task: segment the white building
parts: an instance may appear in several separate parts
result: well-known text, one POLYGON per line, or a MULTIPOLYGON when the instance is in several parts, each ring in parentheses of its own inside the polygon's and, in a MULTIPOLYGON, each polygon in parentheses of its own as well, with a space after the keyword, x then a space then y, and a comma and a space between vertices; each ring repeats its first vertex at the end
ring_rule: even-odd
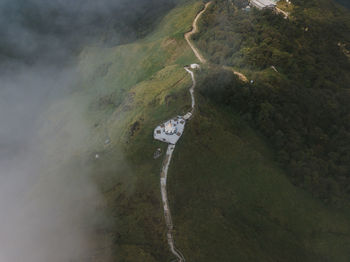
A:
POLYGON ((182 116, 178 116, 174 118, 169 120, 162 124, 156 127, 154 131, 154 138, 163 142, 169 143, 172 144, 176 144, 176 143, 179 139, 183 133, 186 121, 185 120, 182 116))
POLYGON ((190 113, 189 111, 187 114, 183 116, 183 119, 188 120, 192 115, 191 111, 190 113))
POLYGON ((276 4, 276 2, 272 0, 250 0, 250 4, 255 7, 259 9, 271 8, 275 8, 276 4))
POLYGON ((171 120, 165 124, 165 129, 164 127, 165 134, 170 135, 174 135, 172 134, 176 133, 177 129, 175 125, 171 122, 173 121, 171 120))
POLYGON ((191 69, 200 69, 200 65, 196 64, 192 64, 190 65, 191 69))

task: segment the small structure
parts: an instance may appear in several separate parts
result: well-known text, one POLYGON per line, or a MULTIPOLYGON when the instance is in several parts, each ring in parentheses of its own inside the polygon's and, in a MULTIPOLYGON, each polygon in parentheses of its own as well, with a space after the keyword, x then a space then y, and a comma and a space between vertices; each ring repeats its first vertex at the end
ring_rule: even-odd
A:
POLYGON ((191 69, 200 69, 200 65, 196 64, 192 64, 190 65, 191 69))
POLYGON ((248 12, 249 10, 250 12, 250 8, 251 9, 249 5, 244 8, 243 9, 243 10, 248 12))
POLYGON ((259 9, 264 9, 268 8, 273 9, 277 6, 276 5, 275 1, 271 0, 250 0, 250 4, 255 7, 259 9))
POLYGON ((175 132, 176 134, 177 129, 175 125, 177 124, 172 123, 172 120, 170 120, 166 125, 165 123, 165 127, 164 130, 165 134, 170 135, 174 134, 175 132))
POLYGON ((184 130, 185 123, 186 123, 185 119, 181 116, 178 116, 174 118, 169 120, 162 124, 156 127, 154 131, 154 138, 163 142, 165 142, 171 144, 175 144, 181 136, 184 130))
POLYGON ((193 115, 191 114, 193 113, 189 112, 182 117, 184 118, 182 119, 187 120, 193 115))

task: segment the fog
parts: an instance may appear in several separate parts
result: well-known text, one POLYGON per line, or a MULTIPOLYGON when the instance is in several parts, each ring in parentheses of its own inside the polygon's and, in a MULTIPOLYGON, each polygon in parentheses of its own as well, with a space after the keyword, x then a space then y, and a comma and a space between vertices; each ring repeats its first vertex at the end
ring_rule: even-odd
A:
POLYGON ((93 182, 89 175, 90 170, 84 167, 84 155, 86 151, 84 145, 89 135, 89 126, 84 119, 83 114, 85 107, 84 103, 74 105, 74 107, 67 108, 68 104, 62 104, 66 97, 72 94, 75 81, 75 71, 74 66, 57 67, 53 65, 29 65, 18 64, 1 76, 0 103, 0 164, 1 168, 0 181, 0 261, 8 262, 17 261, 39 262, 43 261, 82 261, 83 257, 89 256, 89 246, 94 236, 94 228, 105 222, 104 213, 96 213, 104 203, 98 188, 93 182))
POLYGON ((65 61, 72 52, 77 52, 83 44, 96 42, 111 45, 132 41, 150 31, 159 16, 172 7, 174 0, 101 0, 97 1, 89 0, 53 0, 49 1, 41 0, 0 0, 0 57, 26 59, 30 61, 36 61, 40 56, 40 60, 47 60, 54 59, 56 64, 59 60, 65 61))
MULTIPOLYGON (((113 45, 133 40, 141 34, 136 22, 151 16, 145 6, 156 3, 154 0, 140 0, 136 1, 108 0, 99 1, 85 0, 29 0, 0 0, 0 7, 0 213, 0 262, 108 261, 109 255, 107 251, 96 257, 96 248, 105 248, 98 245, 96 230, 108 227, 109 218, 103 211, 104 201, 101 191, 91 178, 91 171, 86 164, 93 149, 86 145, 91 135, 91 126, 86 119, 87 102, 82 98, 76 98, 79 77, 76 72, 76 56, 84 45, 113 45)), ((165 3, 160 10, 165 10, 171 6, 169 1, 157 1, 165 3)))
POLYGON ((17 261, 39 262, 43 261, 83 261, 90 254, 89 249, 91 240, 94 236, 94 228, 105 222, 104 213, 95 213, 103 204, 103 199, 98 189, 89 176, 90 169, 84 168, 84 145, 89 135, 89 127, 83 117, 84 104, 76 104, 67 111, 66 104, 61 104, 65 97, 71 94, 75 81, 74 67, 61 67, 38 65, 27 66, 18 64, 16 69, 1 76, 0 103, 0 207, 1 211, 0 222, 0 261, 8 262, 17 261))

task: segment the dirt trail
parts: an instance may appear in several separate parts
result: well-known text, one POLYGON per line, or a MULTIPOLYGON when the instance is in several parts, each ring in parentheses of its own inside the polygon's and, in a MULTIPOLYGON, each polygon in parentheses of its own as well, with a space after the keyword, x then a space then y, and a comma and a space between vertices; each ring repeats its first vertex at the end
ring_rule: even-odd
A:
POLYGON ((237 75, 240 80, 244 82, 248 82, 248 80, 246 76, 244 74, 234 70, 232 67, 227 66, 223 66, 223 69, 230 71, 231 71, 236 75, 237 75))
POLYGON ((277 7, 275 7, 276 14, 277 13, 281 13, 284 17, 286 20, 289 16, 289 13, 284 11, 277 7))
POLYGON ((192 109, 190 113, 193 115, 194 111, 195 103, 194 90, 196 85, 196 81, 194 75, 194 73, 186 67, 185 66, 185 70, 191 75, 192 83, 193 83, 189 91, 190 91, 191 97, 191 107, 192 109))
POLYGON ((195 55, 202 64, 206 63, 207 61, 200 53, 200 52, 194 45, 191 41, 191 39, 192 35, 198 32, 198 28, 197 23, 202 14, 206 11, 208 7, 212 2, 209 2, 205 4, 205 8, 197 14, 192 24, 192 30, 188 32, 184 35, 187 42, 193 51, 195 55))
MULTIPOLYGON (((205 4, 205 8, 201 11, 198 13, 193 22, 192 26, 192 30, 188 32, 184 35, 187 42, 193 51, 195 55, 200 62, 204 64, 208 62, 207 61, 197 48, 195 46, 192 42, 191 39, 192 35, 193 35, 198 32, 198 24, 197 26, 198 21, 202 15, 207 9, 212 2, 209 2, 205 4)), ((240 80, 244 82, 248 82, 248 80, 246 76, 244 74, 234 70, 233 68, 230 68, 226 66, 223 66, 224 69, 232 71, 234 74, 238 76, 240 80)))

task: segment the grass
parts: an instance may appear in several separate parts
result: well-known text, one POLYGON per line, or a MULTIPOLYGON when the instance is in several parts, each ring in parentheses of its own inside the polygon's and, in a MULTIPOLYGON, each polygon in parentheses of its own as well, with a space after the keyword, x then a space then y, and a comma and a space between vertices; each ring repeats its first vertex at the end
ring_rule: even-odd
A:
POLYGON ((80 157, 86 159, 86 164, 91 170, 91 176, 100 187, 106 201, 104 212, 108 213, 109 221, 98 234, 110 239, 104 248, 112 255, 101 261, 171 261, 171 256, 167 245, 159 185, 159 176, 162 159, 153 160, 153 154, 157 147, 161 147, 165 152, 166 145, 153 139, 153 129, 161 122, 175 115, 185 113, 190 106, 191 101, 188 90, 191 85, 191 78, 182 67, 197 60, 183 38, 183 34, 189 29, 194 18, 202 3, 198 1, 183 1, 166 15, 155 30, 145 38, 130 44, 108 48, 97 46, 86 47, 80 55, 79 72, 80 80, 76 96, 89 101, 85 116, 91 128, 90 139, 80 157), (107 146, 104 142, 107 138, 111 140, 107 146), (98 160, 93 157, 96 153, 100 156, 98 160))
POLYGON ((201 98, 196 116, 187 126, 186 131, 175 152, 169 173, 169 195, 176 231, 176 238, 178 246, 191 261, 349 261, 350 229, 349 216, 325 206, 302 190, 297 188, 290 183, 285 174, 273 161, 273 155, 261 137, 252 130, 236 115, 214 106, 201 98))
MULTIPOLYGON (((98 46, 87 47, 80 55, 79 72, 79 89, 62 103, 60 115, 70 114, 78 104, 84 104, 84 116, 89 132, 85 134, 81 149, 71 161, 77 171, 82 166, 90 171, 92 179, 98 184, 106 203, 99 211, 108 213, 107 220, 96 232, 96 239, 106 239, 102 250, 96 250, 97 261, 171 261, 172 257, 168 248, 160 192, 159 177, 162 159, 153 160, 153 154, 158 146, 165 152, 166 144, 154 140, 152 136, 154 127, 161 122, 177 114, 183 114, 190 106, 190 97, 188 91, 192 81, 182 66, 197 61, 182 35, 190 29, 193 19, 203 3, 199 1, 182 1, 163 18, 156 30, 145 38, 131 44, 107 48, 98 46), (101 253, 109 255, 102 259, 101 253), (111 143, 104 144, 108 137, 111 143), (93 158, 97 152, 99 159, 93 158)), ((248 128, 240 118, 215 107, 199 97, 199 106, 195 118, 186 126, 186 130, 175 151, 169 174, 169 195, 176 231, 176 243, 190 261, 347 261, 350 255, 350 226, 348 217, 338 212, 334 212, 289 183, 284 173, 273 161, 273 154, 256 132, 248 128)), ((54 120, 58 111, 53 107, 51 114, 54 120)))

